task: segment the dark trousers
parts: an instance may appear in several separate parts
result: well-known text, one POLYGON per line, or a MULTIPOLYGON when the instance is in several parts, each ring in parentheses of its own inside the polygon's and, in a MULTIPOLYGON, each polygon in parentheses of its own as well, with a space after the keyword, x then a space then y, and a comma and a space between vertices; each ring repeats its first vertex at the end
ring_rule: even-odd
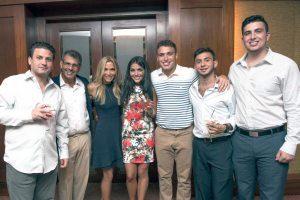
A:
POLYGON ((198 200, 231 200, 232 198, 233 167, 232 164, 232 147, 230 138, 223 141, 219 141, 211 143, 207 141, 202 140, 195 137, 193 141, 193 171, 195 190, 195 199, 198 200))
POLYGON ((283 200, 284 191, 289 165, 280 163, 275 160, 276 155, 285 140, 286 131, 275 133, 275 134, 257 137, 251 137, 243 135, 237 132, 232 136, 234 171, 238 189, 238 200, 253 200, 256 186, 256 182, 257 180, 259 185, 260 199, 263 200, 283 200))

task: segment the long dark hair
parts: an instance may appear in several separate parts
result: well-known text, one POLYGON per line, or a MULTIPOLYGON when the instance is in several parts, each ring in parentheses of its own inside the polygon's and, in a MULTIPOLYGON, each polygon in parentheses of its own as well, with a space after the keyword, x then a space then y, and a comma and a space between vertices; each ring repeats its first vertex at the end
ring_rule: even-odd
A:
POLYGON ((132 79, 130 75, 130 68, 132 64, 137 64, 143 68, 144 70, 144 77, 140 85, 144 95, 148 98, 152 100, 153 100, 153 92, 150 71, 149 65, 145 59, 143 57, 139 56, 134 56, 129 62, 127 66, 126 72, 124 80, 124 86, 122 92, 121 101, 124 106, 128 103, 129 98, 134 89, 135 83, 132 79))

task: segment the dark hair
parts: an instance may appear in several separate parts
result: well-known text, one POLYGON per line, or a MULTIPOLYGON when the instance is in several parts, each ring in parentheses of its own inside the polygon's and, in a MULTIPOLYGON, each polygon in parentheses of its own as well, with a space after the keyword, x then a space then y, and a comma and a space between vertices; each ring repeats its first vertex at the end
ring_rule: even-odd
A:
POLYGON ((36 48, 40 48, 49 50, 52 54, 52 58, 54 61, 56 52, 54 47, 48 43, 46 42, 40 41, 42 42, 34 42, 29 49, 29 57, 31 57, 32 58, 34 51, 36 48))
POLYGON ((144 77, 140 85, 142 89, 144 95, 152 100, 153 100, 153 94, 152 83, 151 79, 150 70, 149 66, 147 62, 143 57, 139 56, 134 56, 129 62, 127 66, 126 72, 124 80, 124 86, 122 92, 121 102, 125 105, 127 104, 130 96, 133 92, 135 84, 130 75, 130 69, 131 65, 136 64, 137 64, 143 68, 144 70, 144 77))
POLYGON ((215 52, 210 48, 206 47, 207 48, 198 48, 194 53, 194 61, 196 57, 200 54, 206 52, 210 53, 212 56, 213 60, 216 60, 215 52))
POLYGON ((65 56, 67 55, 78 60, 79 62, 80 67, 82 62, 82 57, 80 53, 78 51, 74 50, 70 49, 72 50, 66 50, 63 54, 61 58, 62 62, 63 61, 65 56))
POLYGON ((170 47, 174 48, 175 52, 176 55, 177 49, 176 45, 173 41, 169 40, 161 40, 157 45, 156 51, 157 50, 162 46, 170 47))
POLYGON ((254 15, 250 16, 244 19, 244 21, 242 23, 242 34, 243 36, 244 28, 245 26, 253 22, 263 22, 265 26, 265 28, 267 33, 269 31, 269 27, 267 22, 264 18, 263 16, 259 15, 254 15))

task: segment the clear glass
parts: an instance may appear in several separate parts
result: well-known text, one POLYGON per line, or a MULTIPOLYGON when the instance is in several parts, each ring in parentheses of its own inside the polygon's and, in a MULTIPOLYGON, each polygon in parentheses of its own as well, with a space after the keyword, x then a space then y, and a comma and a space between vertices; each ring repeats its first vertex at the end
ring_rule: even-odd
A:
POLYGON ((123 77, 125 76, 126 70, 128 63, 132 57, 136 56, 140 56, 145 57, 146 46, 145 43, 146 29, 144 28, 136 28, 128 29, 125 28, 121 29, 114 29, 113 32, 114 54, 116 58, 120 68, 123 77))
POLYGON ((86 78, 90 81, 91 81, 92 74, 91 55, 91 32, 89 31, 72 31, 68 32, 60 32, 60 36, 61 50, 62 53, 67 50, 73 49, 77 51, 81 54, 82 58, 82 63, 81 68, 78 74, 86 78))

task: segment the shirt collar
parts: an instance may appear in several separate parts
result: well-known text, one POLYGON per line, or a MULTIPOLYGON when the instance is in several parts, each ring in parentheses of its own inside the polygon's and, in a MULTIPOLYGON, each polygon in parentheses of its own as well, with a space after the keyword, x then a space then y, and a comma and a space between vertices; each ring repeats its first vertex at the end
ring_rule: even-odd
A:
MULTIPOLYGON (((177 64, 174 72, 170 75, 169 76, 169 77, 173 76, 177 75, 175 76, 180 75, 181 66, 177 64)), ((166 76, 166 75, 162 70, 162 68, 159 68, 158 71, 158 75, 160 76, 164 76, 162 75, 166 76)))
MULTIPOLYGON (((36 81, 36 79, 33 75, 31 71, 32 70, 27 70, 24 75, 25 75, 24 79, 27 80, 32 80, 36 81)), ((48 77, 48 84, 46 85, 49 85, 54 84, 54 83, 51 78, 48 77)))
MULTIPOLYGON (((268 47, 268 51, 267 54, 263 60, 259 65, 258 63, 258 66, 262 64, 270 64, 272 65, 274 63, 273 56, 272 57, 273 52, 270 47, 268 47)), ((247 54, 246 52, 237 62, 237 65, 244 67, 247 67, 246 60, 245 61, 247 54)))
MULTIPOLYGON (((64 80, 62 77, 61 73, 59 77, 60 79, 60 87, 62 87, 66 85, 68 85, 64 80)), ((77 86, 81 86, 81 84, 78 79, 77 76, 75 82, 74 87, 76 85, 77 86)))
POLYGON ((34 78, 33 75, 30 70, 29 70, 25 72, 25 80, 32 79, 34 78))
MULTIPOLYGON (((198 89, 198 87, 200 79, 198 81, 194 82, 192 86, 191 87, 198 89)), ((218 83, 217 85, 216 81, 212 89, 211 87, 209 90, 218 90, 219 88, 218 83)))

